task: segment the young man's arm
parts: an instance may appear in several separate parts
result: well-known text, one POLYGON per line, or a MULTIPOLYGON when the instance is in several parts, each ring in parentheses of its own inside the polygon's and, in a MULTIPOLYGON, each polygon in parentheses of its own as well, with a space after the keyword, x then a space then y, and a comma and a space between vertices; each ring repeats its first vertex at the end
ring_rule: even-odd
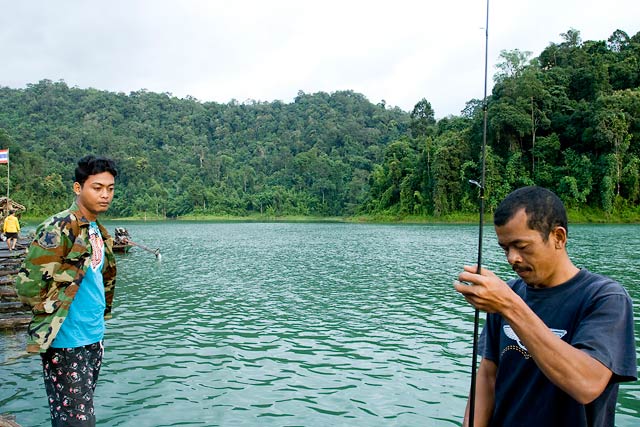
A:
MULTIPOLYGON (((488 427, 493 412, 495 399, 495 386, 497 371, 497 365, 492 361, 483 358, 478 369, 476 380, 475 408, 474 417, 474 427, 488 427)), ((469 421, 470 401, 468 401, 465 412, 463 427, 469 427, 469 421)))
POLYGON ((57 274, 63 258, 67 251, 63 245, 62 240, 64 238, 59 228, 54 226, 44 226, 38 230, 36 238, 29 247, 19 273, 16 279, 16 291, 21 301, 29 305, 37 311, 47 311, 42 306, 47 295, 49 286, 57 274))
POLYGON ((604 391, 612 376, 612 372, 600 362, 584 352, 572 346, 555 335, 544 323, 510 287, 493 273, 483 268, 482 275, 475 274, 475 267, 465 267, 466 271, 460 274, 459 279, 464 281, 471 282, 474 286, 455 284, 456 290, 464 295, 465 299, 476 308, 491 313, 500 313, 510 325, 523 343, 540 369, 549 380, 580 403, 585 404, 592 402, 604 391))

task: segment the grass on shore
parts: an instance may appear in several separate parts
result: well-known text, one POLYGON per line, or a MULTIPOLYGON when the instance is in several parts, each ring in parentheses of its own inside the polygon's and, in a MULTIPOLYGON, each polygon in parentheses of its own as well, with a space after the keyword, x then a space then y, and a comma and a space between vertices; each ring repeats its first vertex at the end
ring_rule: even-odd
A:
MULTIPOLYGON (((426 215, 408 215, 390 211, 372 214, 360 214, 348 216, 286 215, 257 214, 238 216, 227 214, 191 214, 172 218, 146 213, 142 213, 127 217, 115 217, 107 215, 102 216, 101 219, 113 221, 200 221, 223 222, 329 222, 370 223, 425 224, 470 224, 477 223, 479 219, 479 212, 458 212, 442 216, 426 215)), ((640 224, 640 206, 627 206, 618 203, 611 214, 600 209, 588 207, 574 208, 568 208, 567 212, 569 223, 596 224, 640 224)), ((33 224, 42 222, 45 218, 29 216, 28 211, 20 215, 21 222, 33 224)), ((491 224, 493 219, 492 212, 486 211, 484 217, 485 223, 491 224)))
MULTIPOLYGON (((442 216, 402 215, 390 213, 358 215, 342 217, 307 216, 301 215, 273 215, 259 214, 247 216, 219 215, 187 215, 176 218, 167 218, 148 215, 139 215, 130 217, 116 218, 105 217, 105 219, 120 221, 162 221, 167 220, 190 221, 235 222, 338 222, 361 223, 437 224, 468 224, 477 223, 479 219, 479 213, 464 213, 460 212, 442 216)), ((567 209, 569 223, 598 224, 620 224, 631 223, 636 224, 640 223, 640 207, 621 210, 610 214, 598 209, 587 208, 577 209, 567 209)), ((492 223, 492 213, 488 212, 484 214, 486 223, 492 223)))

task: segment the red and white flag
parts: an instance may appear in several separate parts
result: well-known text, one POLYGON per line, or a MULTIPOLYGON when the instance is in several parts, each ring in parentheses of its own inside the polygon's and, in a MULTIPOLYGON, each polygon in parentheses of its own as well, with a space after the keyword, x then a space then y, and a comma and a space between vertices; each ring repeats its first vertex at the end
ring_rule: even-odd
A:
POLYGON ((9 162, 9 150, 7 149, 3 149, 5 150, 0 150, 0 164, 8 164, 9 162))

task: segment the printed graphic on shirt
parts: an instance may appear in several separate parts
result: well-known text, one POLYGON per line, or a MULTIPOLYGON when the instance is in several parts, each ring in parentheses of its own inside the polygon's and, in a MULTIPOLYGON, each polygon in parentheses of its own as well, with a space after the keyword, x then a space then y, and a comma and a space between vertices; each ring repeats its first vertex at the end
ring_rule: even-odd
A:
POLYGON ((104 243, 97 224, 91 223, 89 230, 89 238, 92 248, 91 268, 95 271, 102 263, 104 243))
MULTIPOLYGON (((527 349, 521 341, 517 334, 513 330, 510 325, 507 324, 503 326, 503 331, 506 336, 510 339, 516 341, 517 346, 511 345, 506 346, 502 352, 502 354, 509 350, 514 350, 519 351, 527 360, 530 356, 530 355, 527 349)), ((551 332, 560 338, 564 337, 568 331, 565 330, 550 328, 551 332)))

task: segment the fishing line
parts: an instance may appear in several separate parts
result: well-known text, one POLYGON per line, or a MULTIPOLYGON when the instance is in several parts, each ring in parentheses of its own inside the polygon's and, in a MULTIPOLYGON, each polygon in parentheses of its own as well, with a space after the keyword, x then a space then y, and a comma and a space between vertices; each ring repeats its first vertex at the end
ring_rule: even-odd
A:
MULTIPOLYGON (((481 178, 480 182, 470 180, 469 182, 479 187, 479 235, 477 265, 477 274, 481 273, 482 257, 483 225, 484 221, 486 154, 487 132, 487 89, 488 67, 488 46, 489 4, 489 0, 486 1, 485 47, 484 87, 483 108, 483 135, 481 153, 481 178)), ((476 392, 476 370, 478 354, 479 311, 476 307, 474 314, 473 345, 471 371, 471 379, 469 403, 469 411, 468 426, 473 427, 474 423, 476 392)))

